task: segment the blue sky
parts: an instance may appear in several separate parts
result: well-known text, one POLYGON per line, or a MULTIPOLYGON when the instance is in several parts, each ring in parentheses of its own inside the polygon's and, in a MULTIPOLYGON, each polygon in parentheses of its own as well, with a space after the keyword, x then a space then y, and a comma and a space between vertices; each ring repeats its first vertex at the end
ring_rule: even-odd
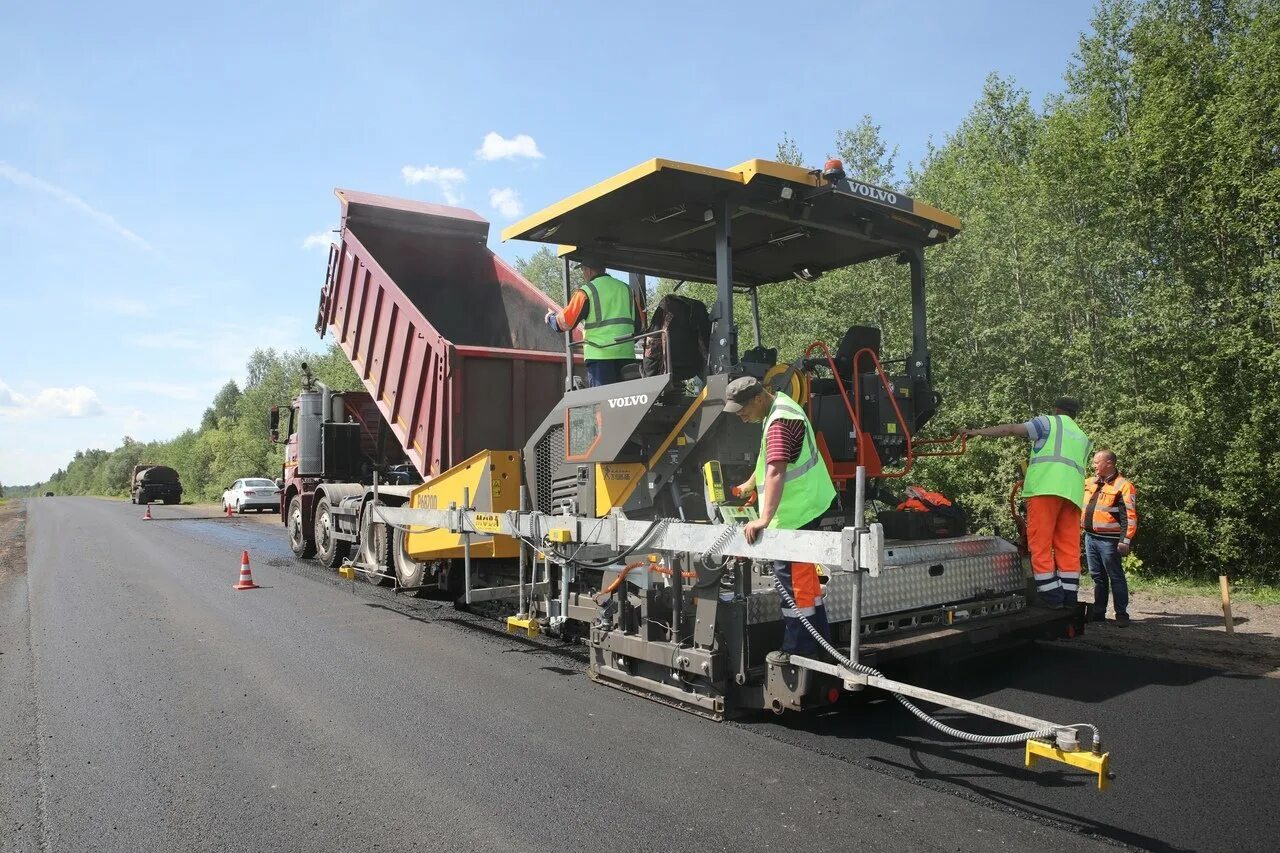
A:
POLYGON ((410 3, 346 0, 340 3, 265 3, 250 12, 228 4, 78 3, 9 4, 0 26, 6 56, 0 72, 0 315, 8 321, 0 342, 0 483, 21 484, 45 479, 83 447, 115 448, 124 434, 143 440, 170 437, 196 424, 217 389, 230 378, 242 381, 247 355, 257 347, 321 346, 312 328, 325 268, 327 231, 339 220, 334 186, 459 205, 492 221, 493 249, 510 260, 537 247, 496 241, 509 221, 653 156, 719 166, 772 155, 785 131, 816 165, 840 132, 868 112, 900 151, 899 165, 919 160, 930 137, 940 141, 965 116, 989 71, 1014 77, 1038 102, 1062 88, 1062 75, 1092 14, 1090 2, 738 3, 410 3))

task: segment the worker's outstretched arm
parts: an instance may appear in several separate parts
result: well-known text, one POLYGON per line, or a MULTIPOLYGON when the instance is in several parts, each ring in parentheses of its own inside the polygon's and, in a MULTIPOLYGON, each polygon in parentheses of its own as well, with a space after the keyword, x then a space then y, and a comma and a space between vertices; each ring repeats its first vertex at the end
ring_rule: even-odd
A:
POLYGON ((754 543, 760 531, 766 528, 772 520, 779 506, 784 486, 783 482, 788 462, 780 461, 767 463, 764 485, 760 500, 758 519, 749 522, 743 533, 748 543, 754 543))
POLYGON ((978 436, 985 437, 1008 437, 1029 438, 1026 425, 1022 423, 1010 423, 975 429, 966 429, 962 431, 965 436, 972 437, 978 436))

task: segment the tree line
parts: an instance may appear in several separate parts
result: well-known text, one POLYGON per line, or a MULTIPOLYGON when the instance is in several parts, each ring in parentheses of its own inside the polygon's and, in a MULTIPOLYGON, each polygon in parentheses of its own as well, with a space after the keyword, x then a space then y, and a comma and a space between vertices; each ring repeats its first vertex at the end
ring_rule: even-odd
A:
POLYGON ((285 411, 303 383, 301 364, 306 362, 317 379, 336 389, 360 388, 359 378, 338 346, 332 344, 323 355, 302 349, 282 353, 272 349, 256 350, 248 360, 244 388, 230 380, 219 390, 203 414, 200 425, 166 441, 139 442, 126 435, 115 450, 90 449, 78 451, 66 467, 57 471, 48 482, 10 490, 14 494, 45 494, 128 496, 132 469, 139 463, 172 466, 178 473, 184 489, 184 502, 215 501, 237 479, 250 476, 280 477, 283 458, 282 448, 271 443, 269 435, 269 410, 274 404, 285 411))
MULTIPOLYGON (((1223 572, 1245 581, 1280 583, 1280 527, 1272 519, 1280 458, 1269 430, 1280 418, 1277 282, 1280 258, 1280 4, 1253 0, 1103 0, 1064 75, 1064 90, 1037 107, 1014 80, 992 75, 960 126, 928 148, 922 162, 899 168, 897 150, 868 115, 835 136, 830 154, 841 157, 850 176, 906 193, 959 216, 965 226, 957 238, 927 252, 929 330, 936 385, 945 398, 930 435, 1043 414, 1057 395, 1072 394, 1085 403, 1080 420, 1099 447, 1110 447, 1138 487, 1141 527, 1130 567, 1176 577, 1207 578, 1223 572)), ((213 500, 236 477, 276 472, 280 454, 267 440, 267 409, 290 399, 300 383, 298 363, 307 358, 333 387, 360 387, 345 357, 335 347, 325 356, 255 352, 243 390, 231 382, 218 393, 200 426, 170 441, 80 452, 47 486, 58 493, 124 494, 132 465, 140 459, 178 468, 190 496, 213 500)), ((765 341, 793 359, 814 339, 835 343, 850 324, 880 326, 887 355, 910 348, 910 303, 906 271, 888 259, 826 274, 815 283, 768 286, 759 293, 765 341)), ((922 461, 911 477, 964 503, 980 530, 1011 533, 1005 499, 1027 450, 1016 442, 978 439, 961 458, 922 461)), ((563 296, 555 254, 544 249, 516 264, 522 273, 558 301, 563 296)), ((777 158, 803 166, 807 157, 784 135, 777 158)), ((681 291, 708 299, 707 288, 690 284, 681 291)))

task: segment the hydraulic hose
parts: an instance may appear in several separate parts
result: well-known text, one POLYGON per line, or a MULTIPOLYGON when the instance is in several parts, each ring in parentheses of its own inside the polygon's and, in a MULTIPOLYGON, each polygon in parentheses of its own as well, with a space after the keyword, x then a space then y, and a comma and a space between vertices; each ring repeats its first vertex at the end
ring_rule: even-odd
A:
MULTIPOLYGON (((1054 737, 1058 729, 1067 728, 1077 729, 1086 728, 1093 732, 1093 744, 1101 743, 1097 727, 1087 723, 1079 723, 1008 735, 982 735, 954 728, 933 717, 902 694, 890 691, 896 700, 920 720, 940 731, 958 739, 985 745, 1012 745, 1035 739, 1048 739, 1054 737)), ((884 678, 883 674, 869 666, 850 660, 831 644, 811 623, 805 616, 799 614, 798 618, 817 643, 845 668, 862 674, 884 678)), ((786 606, 791 609, 798 609, 793 598, 775 575, 772 582, 786 606)))

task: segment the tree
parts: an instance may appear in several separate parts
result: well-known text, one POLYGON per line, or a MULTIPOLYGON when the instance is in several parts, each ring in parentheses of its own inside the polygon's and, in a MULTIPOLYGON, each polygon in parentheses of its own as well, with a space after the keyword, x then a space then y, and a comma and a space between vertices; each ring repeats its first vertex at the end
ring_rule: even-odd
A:
POLYGON ((562 274, 563 260, 557 257, 550 247, 542 246, 527 259, 517 258, 515 266, 520 275, 526 279, 558 304, 564 301, 564 290, 562 274))

